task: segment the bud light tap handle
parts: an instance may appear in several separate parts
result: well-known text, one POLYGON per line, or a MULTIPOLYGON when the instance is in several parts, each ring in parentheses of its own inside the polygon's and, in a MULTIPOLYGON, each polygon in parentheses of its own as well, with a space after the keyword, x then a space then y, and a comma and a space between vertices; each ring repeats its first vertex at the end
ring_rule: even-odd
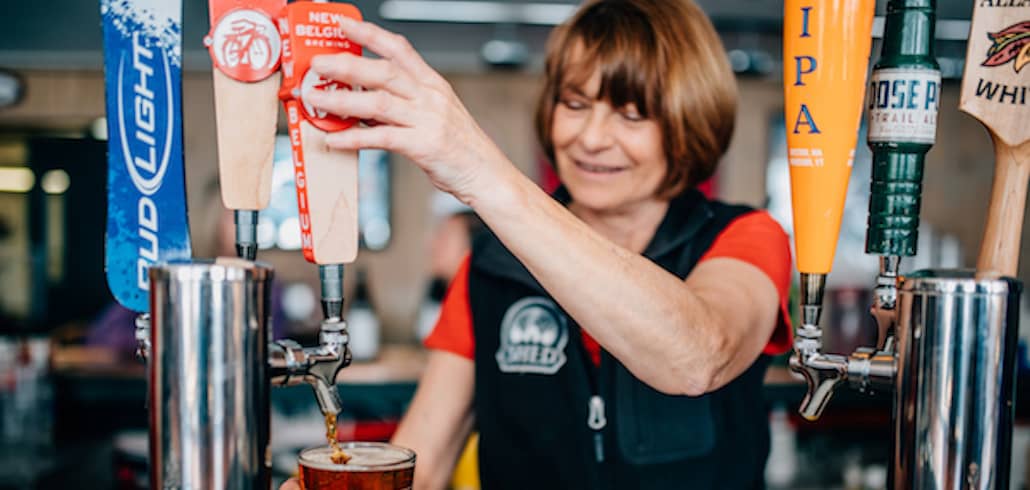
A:
POLYGON ((108 137, 107 220, 105 242, 105 271, 109 287, 116 300, 127 309, 142 313, 149 312, 149 268, 157 262, 191 257, 191 248, 187 214, 183 150, 181 91, 181 25, 182 9, 180 0, 101 0, 100 5, 103 24, 106 109, 108 137))

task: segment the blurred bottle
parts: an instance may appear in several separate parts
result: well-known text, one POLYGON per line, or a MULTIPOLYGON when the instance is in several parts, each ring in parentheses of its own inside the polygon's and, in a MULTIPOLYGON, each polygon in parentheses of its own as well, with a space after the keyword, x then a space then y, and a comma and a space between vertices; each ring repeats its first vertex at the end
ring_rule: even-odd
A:
POLYGON ((442 304, 447 288, 446 280, 437 276, 430 283, 426 294, 420 306, 416 322, 415 331, 416 336, 419 342, 423 341, 431 332, 439 318, 442 304))
POLYGON ((380 346, 380 322, 370 304, 364 271, 358 271, 355 294, 350 309, 345 317, 350 335, 349 346, 355 361, 367 361, 375 359, 378 355, 380 346))
POLYGON ((796 432, 788 417, 787 410, 783 404, 777 404, 772 411, 770 417, 770 451, 765 472, 766 483, 770 488, 775 489, 779 488, 784 489, 793 488, 798 471, 798 460, 796 432))
POLYGON ((50 340, 45 337, 21 338, 0 338, 0 442, 0 482, 19 488, 31 486, 33 481, 54 463, 53 428, 54 413, 53 390, 49 369, 50 340))

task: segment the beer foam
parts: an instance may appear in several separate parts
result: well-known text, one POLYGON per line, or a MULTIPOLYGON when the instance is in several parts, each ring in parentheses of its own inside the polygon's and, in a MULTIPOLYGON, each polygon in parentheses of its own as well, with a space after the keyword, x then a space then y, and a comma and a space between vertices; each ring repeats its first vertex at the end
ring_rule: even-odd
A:
POLYGON ((414 453, 409 450, 396 446, 380 443, 352 443, 340 443, 341 449, 352 458, 346 463, 339 464, 332 462, 333 449, 327 446, 306 449, 300 453, 300 464, 312 468, 330 471, 381 471, 405 469, 414 465, 415 459, 414 453))

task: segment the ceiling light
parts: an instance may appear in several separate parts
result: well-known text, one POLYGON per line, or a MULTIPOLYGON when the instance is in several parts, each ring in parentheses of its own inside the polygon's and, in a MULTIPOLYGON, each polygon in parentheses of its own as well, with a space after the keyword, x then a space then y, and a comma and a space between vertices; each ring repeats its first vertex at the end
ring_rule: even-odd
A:
POLYGON ((33 187, 35 183, 35 175, 29 168, 21 167, 0 167, 0 192, 24 193, 30 191, 33 187))

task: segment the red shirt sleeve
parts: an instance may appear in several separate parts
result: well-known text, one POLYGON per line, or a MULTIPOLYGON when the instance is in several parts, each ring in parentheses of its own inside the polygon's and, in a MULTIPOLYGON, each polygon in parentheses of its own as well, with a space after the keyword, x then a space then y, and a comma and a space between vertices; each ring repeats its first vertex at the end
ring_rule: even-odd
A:
POLYGON ((732 221, 717 237, 710 249, 703 255, 699 262, 720 257, 738 259, 753 265, 763 271, 772 281, 776 287, 780 297, 780 318, 776 327, 763 352, 769 355, 777 355, 788 351, 792 344, 792 331, 788 304, 792 271, 790 247, 788 237, 779 224, 766 211, 755 211, 741 216, 732 221))
POLYGON ((468 281, 470 257, 466 256, 459 267, 442 302, 440 315, 432 331, 424 340, 424 346, 429 349, 447 351, 469 359, 473 359, 474 353, 474 339, 468 290, 468 281))

